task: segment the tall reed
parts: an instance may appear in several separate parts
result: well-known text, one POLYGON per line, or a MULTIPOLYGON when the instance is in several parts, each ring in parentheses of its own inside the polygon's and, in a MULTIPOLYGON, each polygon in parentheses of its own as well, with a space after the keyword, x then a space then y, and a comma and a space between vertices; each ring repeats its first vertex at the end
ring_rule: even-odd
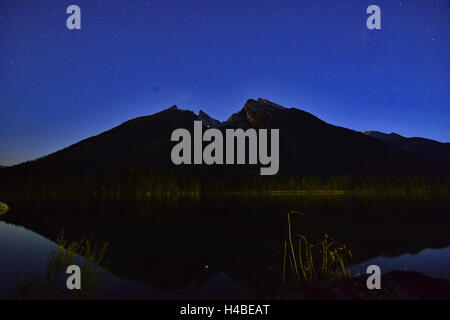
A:
POLYGON ((352 257, 351 250, 346 247, 346 245, 342 244, 330 237, 325 233, 321 239, 315 240, 303 234, 294 234, 292 229, 291 216, 301 216, 304 214, 294 211, 287 213, 288 227, 288 239, 284 241, 284 249, 282 269, 282 282, 286 287, 289 285, 287 281, 287 262, 289 263, 291 272, 291 277, 294 281, 296 286, 306 285, 309 286, 316 286, 324 283, 332 279, 344 277, 352 277, 347 267, 347 260, 352 257))

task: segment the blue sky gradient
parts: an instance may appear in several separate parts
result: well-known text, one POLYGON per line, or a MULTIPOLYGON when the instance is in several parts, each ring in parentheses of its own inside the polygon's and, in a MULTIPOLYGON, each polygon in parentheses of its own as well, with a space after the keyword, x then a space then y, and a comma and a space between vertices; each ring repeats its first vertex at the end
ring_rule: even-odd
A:
POLYGON ((222 121, 241 108, 247 99, 262 97, 288 107, 297 107, 313 114, 330 123, 361 131, 370 130, 399 133, 405 136, 419 136, 450 142, 449 61, 450 1, 440 0, 378 1, 363 1, 195 0, 191 1, 161 0, 107 0, 35 1, 0 1, 0 165, 9 165, 39 157, 106 130, 134 117, 151 114, 174 105, 197 112, 201 109, 222 121), (66 8, 73 3, 81 7, 82 30, 69 31, 66 27, 66 8), (367 30, 366 25, 366 7, 376 3, 381 9, 381 30, 367 30))

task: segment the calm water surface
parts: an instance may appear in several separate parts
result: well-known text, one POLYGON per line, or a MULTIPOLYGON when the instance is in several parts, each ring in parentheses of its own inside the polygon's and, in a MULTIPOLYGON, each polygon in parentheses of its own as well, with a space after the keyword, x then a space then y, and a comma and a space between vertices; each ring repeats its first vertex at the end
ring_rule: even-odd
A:
POLYGON ((267 297, 279 288, 283 245, 287 231, 286 212, 299 209, 304 215, 293 220, 293 230, 297 233, 319 238, 326 233, 353 249, 352 272, 364 272, 367 265, 378 264, 384 273, 394 270, 416 271, 441 278, 450 279, 450 236, 448 232, 448 202, 442 201, 359 197, 342 195, 322 196, 284 196, 268 197, 216 196, 196 198, 167 198, 119 201, 68 201, 62 202, 47 201, 19 204, 11 203, 12 210, 2 217, 0 224, 0 294, 2 298, 13 297, 17 286, 17 271, 22 272, 28 266, 34 270, 43 271, 49 253, 60 230, 65 227, 67 237, 75 239, 88 235, 98 243, 110 242, 109 273, 105 280, 108 289, 104 298, 230 298, 267 297))

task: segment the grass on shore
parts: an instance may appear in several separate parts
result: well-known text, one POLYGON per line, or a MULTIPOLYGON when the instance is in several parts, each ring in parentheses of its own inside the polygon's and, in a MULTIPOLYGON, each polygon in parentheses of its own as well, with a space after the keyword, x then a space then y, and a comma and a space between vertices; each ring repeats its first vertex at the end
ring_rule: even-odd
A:
POLYGON ((292 211, 287 214, 288 224, 288 239, 284 241, 284 248, 282 274, 282 282, 285 287, 290 286, 286 270, 288 262, 290 266, 290 277, 296 286, 307 286, 311 287, 318 286, 334 279, 352 277, 347 267, 348 265, 347 260, 352 257, 351 250, 341 243, 331 238, 326 233, 322 238, 315 241, 303 234, 293 234, 291 220, 291 216, 303 216, 298 212, 292 211))
POLYGON ((101 287, 101 281, 106 271, 100 269, 99 266, 103 261, 109 243, 98 246, 92 243, 88 238, 84 237, 78 241, 71 241, 64 239, 64 229, 56 241, 57 246, 48 255, 46 267, 43 274, 34 274, 29 266, 22 277, 19 272, 17 276, 18 283, 19 299, 23 299, 27 300, 34 299, 42 300, 55 299, 94 299, 99 298, 103 291, 101 287), (69 290, 66 286, 66 280, 69 275, 66 274, 67 267, 71 265, 78 265, 81 270, 81 290, 69 290))

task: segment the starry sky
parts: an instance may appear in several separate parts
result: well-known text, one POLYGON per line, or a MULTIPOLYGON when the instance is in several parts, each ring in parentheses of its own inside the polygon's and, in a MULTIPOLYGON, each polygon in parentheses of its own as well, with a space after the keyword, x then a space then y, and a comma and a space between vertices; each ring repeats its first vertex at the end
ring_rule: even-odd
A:
POLYGON ((131 118, 151 114, 174 105, 197 112, 201 109, 219 120, 225 120, 234 112, 240 110, 247 99, 262 97, 285 106, 303 109, 330 123, 361 131, 370 130, 399 133, 405 136, 419 136, 450 142, 450 107, 449 102, 450 0, 365 1, 281 0, 69 0, 0 0, 0 165, 10 165, 48 154, 83 139, 109 129, 131 118), (67 30, 66 25, 66 7, 76 3, 81 9, 81 30, 67 30), (381 9, 381 30, 369 30, 366 26, 366 7, 376 3, 381 9))

